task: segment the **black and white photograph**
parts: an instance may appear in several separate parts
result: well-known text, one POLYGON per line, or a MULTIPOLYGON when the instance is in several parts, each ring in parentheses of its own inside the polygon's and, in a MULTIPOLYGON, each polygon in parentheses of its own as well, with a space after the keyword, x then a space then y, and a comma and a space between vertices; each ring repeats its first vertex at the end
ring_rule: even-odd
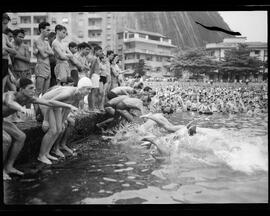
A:
POLYGON ((147 204, 251 204, 268 203, 268 44, 268 12, 262 9, 252 10, 204 10, 166 11, 160 10, 146 11, 90 10, 56 12, 50 12, 7 10, 2 15, 2 133, 3 205, 55 205, 90 206, 94 204, 147 206, 147 204))

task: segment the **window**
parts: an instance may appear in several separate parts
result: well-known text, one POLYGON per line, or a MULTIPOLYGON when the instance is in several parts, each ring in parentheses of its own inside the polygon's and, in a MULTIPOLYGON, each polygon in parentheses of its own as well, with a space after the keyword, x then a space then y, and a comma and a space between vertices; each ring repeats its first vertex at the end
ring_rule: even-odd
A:
POLYGON ((45 16, 34 16, 34 23, 38 23, 38 24, 42 22, 46 22, 47 21, 47 17, 45 16))
POLYGON ((129 33, 128 38, 134 38, 134 33, 129 33))
POLYGON ((17 25, 17 18, 12 18, 11 21, 12 26, 13 25, 17 25))
POLYGON ((34 28, 34 35, 39 35, 39 32, 38 28, 34 28))
POLYGON ((146 60, 148 61, 152 61, 152 56, 146 56, 146 60))
POLYGON ((20 18, 20 22, 23 24, 30 24, 31 22, 31 16, 21 16, 20 18))
POLYGON ((142 38, 146 38, 146 35, 144 34, 139 33, 139 37, 142 38))
POLYGON ((92 38, 96 37, 100 37, 101 35, 101 31, 97 31, 89 30, 88 33, 88 37, 92 38))
POLYGON ((136 54, 136 59, 140 59, 140 54, 136 54))
POLYGON ((260 50, 256 50, 254 51, 255 55, 259 55, 260 54, 260 50))
POLYGON ((127 38, 127 34, 128 35, 125 31, 124 36, 124 38, 127 38))
POLYGON ((135 42, 130 42, 125 44, 127 49, 135 48, 135 42))
POLYGON ((52 24, 56 24, 57 22, 56 23, 56 18, 54 17, 52 17, 52 21, 51 19, 52 24))
POLYGON ((156 59, 156 61, 161 62, 162 62, 162 58, 159 56, 157 56, 156 59))
POLYGON ((149 35, 148 39, 149 37, 149 41, 150 40, 160 41, 160 37, 151 35, 149 35))
POLYGON ((24 30, 25 34, 25 36, 30 36, 31 34, 31 29, 29 28, 21 28, 24 30))
POLYGON ((169 39, 167 38, 163 38, 163 42, 169 42, 169 39))
POLYGON ((118 36, 119 41, 121 39, 123 39, 123 33, 119 33, 118 36))

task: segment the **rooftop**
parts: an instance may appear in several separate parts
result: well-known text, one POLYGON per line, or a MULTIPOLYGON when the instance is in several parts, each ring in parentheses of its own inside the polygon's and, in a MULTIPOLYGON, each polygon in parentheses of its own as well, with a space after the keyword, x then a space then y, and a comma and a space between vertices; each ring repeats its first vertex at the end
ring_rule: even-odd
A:
POLYGON ((138 33, 150 35, 156 36, 164 38, 169 38, 159 33, 146 31, 141 30, 137 30, 129 28, 126 28, 124 29, 123 30, 118 32, 118 33, 122 33, 122 32, 126 31, 134 33, 138 33))

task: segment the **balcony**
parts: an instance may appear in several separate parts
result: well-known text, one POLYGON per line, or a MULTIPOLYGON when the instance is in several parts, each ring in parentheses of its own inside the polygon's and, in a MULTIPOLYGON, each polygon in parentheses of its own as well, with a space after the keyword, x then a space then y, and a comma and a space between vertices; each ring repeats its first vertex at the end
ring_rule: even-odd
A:
POLYGON ((173 57, 173 56, 170 52, 154 51, 145 49, 133 48, 132 49, 128 49, 124 50, 125 55, 126 54, 131 53, 140 53, 154 55, 164 56, 169 57, 173 57))
POLYGON ((100 25, 89 25, 88 28, 88 30, 102 30, 102 26, 100 25))
POLYGON ((100 37, 88 37, 88 40, 92 42, 102 42, 102 38, 100 37))
POLYGON ((144 38, 136 37, 132 37, 134 38, 124 38, 123 41, 126 42, 130 42, 137 41, 142 42, 155 44, 160 45, 171 47, 177 47, 168 42, 160 41, 152 40, 144 38))

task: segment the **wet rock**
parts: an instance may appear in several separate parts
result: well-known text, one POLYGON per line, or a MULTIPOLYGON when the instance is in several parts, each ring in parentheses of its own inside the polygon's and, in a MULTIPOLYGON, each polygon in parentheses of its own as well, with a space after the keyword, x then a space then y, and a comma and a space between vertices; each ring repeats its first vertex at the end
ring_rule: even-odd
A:
POLYGON ((99 193, 105 193, 105 190, 100 190, 99 193))
POLYGON ((130 184, 126 183, 127 184, 122 184, 123 187, 130 187, 130 184))
POLYGON ((149 170, 150 169, 145 169, 141 170, 141 172, 145 172, 149 170))
POLYGON ((104 185, 106 183, 102 182, 99 182, 99 184, 104 185))

